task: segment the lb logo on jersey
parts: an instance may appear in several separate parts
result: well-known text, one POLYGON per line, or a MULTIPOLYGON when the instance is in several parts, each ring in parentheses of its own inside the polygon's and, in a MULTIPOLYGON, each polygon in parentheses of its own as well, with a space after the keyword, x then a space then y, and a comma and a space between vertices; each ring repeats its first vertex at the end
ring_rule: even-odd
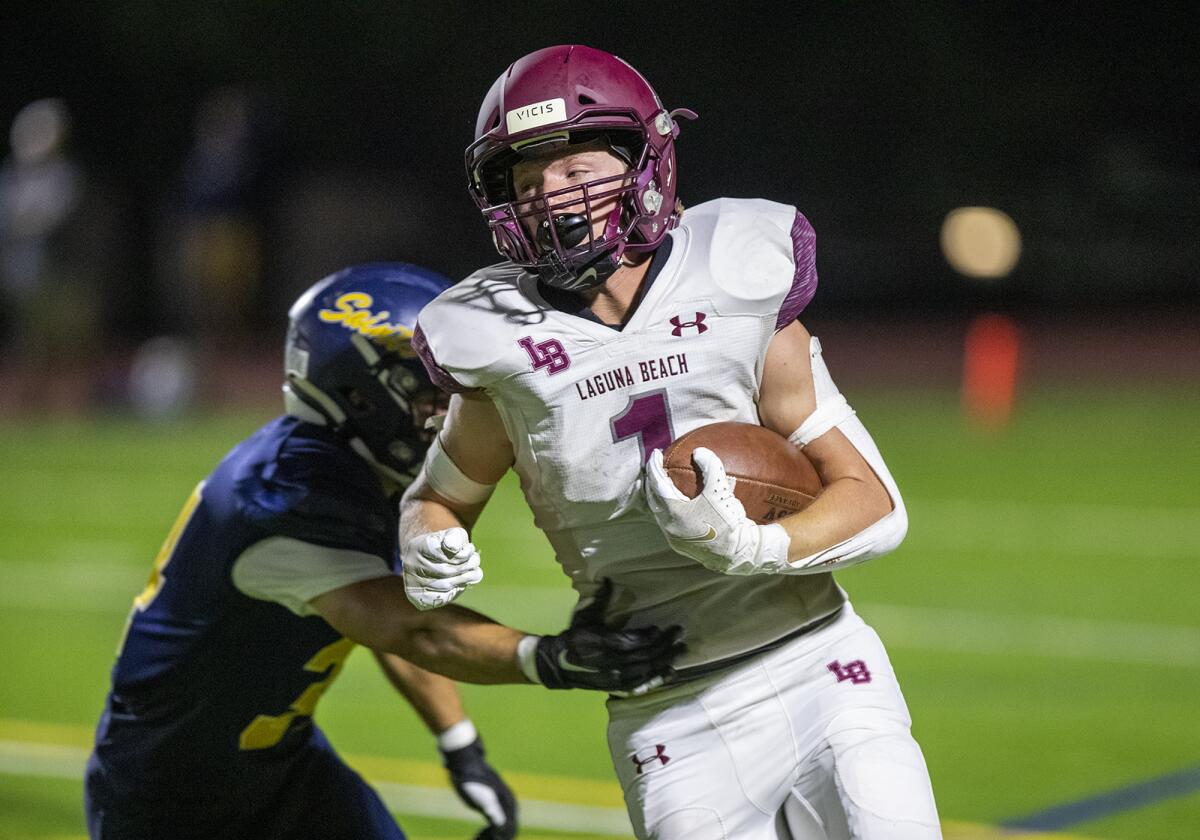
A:
POLYGON ((567 369, 570 365, 570 360, 561 342, 556 339, 549 339, 535 343, 531 337, 521 337, 517 342, 530 358, 534 372, 547 367, 549 376, 567 369))
POLYGON ((361 292, 347 292, 336 299, 333 309, 322 309, 317 313, 320 320, 327 323, 339 323, 346 328, 378 342, 390 350, 400 352, 410 350, 410 343, 413 333, 412 329, 402 324, 387 323, 391 313, 386 310, 376 313, 371 311, 373 297, 369 294, 361 292))
POLYGON ((871 683, 872 677, 864 660, 854 660, 843 665, 836 660, 826 665, 828 670, 836 676, 838 682, 849 681, 853 684, 871 683))
POLYGON ((665 766, 672 759, 665 753, 665 744, 657 744, 651 749, 641 750, 630 755, 630 759, 637 768, 637 775, 641 775, 650 769, 654 762, 659 762, 658 767, 665 766))
POLYGON ((682 316, 678 315, 672 316, 669 320, 673 327, 671 331, 672 336, 677 337, 681 337, 685 329, 694 328, 697 330, 697 334, 702 334, 708 330, 708 326, 704 322, 706 319, 706 313, 702 312, 695 312, 693 321, 683 321, 682 316))

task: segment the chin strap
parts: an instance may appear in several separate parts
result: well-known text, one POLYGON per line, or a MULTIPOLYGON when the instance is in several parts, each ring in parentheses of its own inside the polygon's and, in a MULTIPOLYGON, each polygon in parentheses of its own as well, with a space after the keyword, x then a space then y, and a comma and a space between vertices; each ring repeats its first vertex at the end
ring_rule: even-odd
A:
MULTIPOLYGON (((542 252, 536 270, 539 280, 549 286, 569 291, 579 291, 595 287, 607 281, 620 266, 623 254, 628 243, 616 238, 609 247, 604 247, 599 253, 587 252, 574 258, 569 262, 563 259, 553 246, 547 220, 539 230, 537 243, 542 252)), ((554 217, 555 235, 560 246, 572 248, 581 244, 588 236, 588 216, 576 214, 561 214, 554 217)), ((603 236, 591 243, 593 247, 599 242, 615 238, 618 234, 623 202, 619 202, 609 214, 603 236)))
POLYGON ((579 266, 569 266, 556 258, 549 264, 540 262, 536 270, 540 281, 549 286, 569 291, 579 291, 595 287, 607 281, 615 272, 620 265, 620 259, 615 248, 604 252, 579 266))

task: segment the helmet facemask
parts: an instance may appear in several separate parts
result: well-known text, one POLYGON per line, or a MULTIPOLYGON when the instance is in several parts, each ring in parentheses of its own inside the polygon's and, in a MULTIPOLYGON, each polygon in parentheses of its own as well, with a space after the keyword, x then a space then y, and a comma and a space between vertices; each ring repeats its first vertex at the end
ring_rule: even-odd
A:
POLYGON ((547 286, 578 291, 604 282, 618 268, 626 251, 652 250, 659 242, 648 243, 640 231, 660 209, 662 201, 653 178, 660 160, 644 133, 626 128, 621 130, 562 132, 522 144, 520 149, 500 149, 479 160, 476 170, 479 189, 475 192, 498 250, 516 264, 532 270, 547 286), (546 146, 581 146, 599 139, 604 142, 603 149, 627 165, 624 172, 540 194, 535 198, 516 198, 511 171, 526 149, 546 146))
POLYGON ((617 56, 585 45, 566 44, 539 49, 515 61, 495 80, 478 110, 473 142, 464 153, 469 191, 488 224, 498 251, 514 263, 537 273, 548 285, 577 290, 601 282, 620 266, 624 254, 653 252, 679 222, 674 142, 679 133, 676 117, 696 118, 688 109, 667 110, 644 76, 617 56), (539 212, 550 219, 539 242, 537 225, 522 225, 526 215, 512 189, 511 166, 524 152, 547 144, 583 142, 602 137, 611 151, 626 162, 628 172, 612 182, 591 181, 582 191, 576 185, 558 215, 583 215, 583 224, 568 218, 556 222, 553 201, 565 198, 558 191, 538 197, 552 206, 539 212), (597 219, 595 207, 616 195, 617 209, 597 219))
POLYGON ((576 290, 595 285, 607 279, 617 267, 633 227, 628 208, 636 186, 631 180, 630 171, 541 194, 536 199, 509 202, 499 207, 491 217, 493 229, 516 230, 520 236, 514 238, 520 255, 514 262, 529 266, 547 286, 576 290))

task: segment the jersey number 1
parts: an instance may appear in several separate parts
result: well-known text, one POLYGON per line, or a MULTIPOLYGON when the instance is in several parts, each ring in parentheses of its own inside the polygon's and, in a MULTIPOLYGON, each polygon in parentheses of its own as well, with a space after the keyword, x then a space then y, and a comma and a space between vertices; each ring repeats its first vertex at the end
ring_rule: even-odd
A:
POLYGON ((674 439, 669 407, 669 402, 666 390, 662 389, 633 396, 623 411, 612 419, 610 424, 614 443, 633 437, 637 437, 641 453, 641 463, 645 464, 654 449, 666 449, 674 439))

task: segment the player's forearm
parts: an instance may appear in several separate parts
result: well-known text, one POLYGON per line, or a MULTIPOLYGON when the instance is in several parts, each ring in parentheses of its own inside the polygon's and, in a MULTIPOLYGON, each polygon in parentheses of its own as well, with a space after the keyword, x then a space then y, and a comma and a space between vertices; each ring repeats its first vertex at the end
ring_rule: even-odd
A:
POLYGON ((468 530, 478 516, 486 497, 476 504, 455 503, 434 491, 421 472, 402 501, 398 536, 401 556, 404 587, 410 602, 420 610, 429 610, 445 606, 464 592, 467 588, 480 582, 483 576, 479 552, 471 542, 468 530))
POLYGON ((825 488, 807 509, 777 520, 789 534, 788 561, 794 561, 802 559, 844 542, 887 516, 892 508, 887 492, 872 475, 869 479, 849 476, 836 479, 825 488))
POLYGON ((397 576, 387 576, 349 585, 321 595, 309 602, 315 611, 343 635, 373 650, 394 654, 424 669, 458 681, 477 683, 527 683, 516 663, 516 647, 524 633, 497 623, 474 611, 453 605, 426 612, 418 611, 406 598, 402 580, 397 576))
POLYGON ((495 486, 513 462, 513 453, 498 413, 486 395, 479 393, 470 395, 454 395, 451 399, 444 427, 432 444, 420 471, 401 500, 400 546, 424 534, 460 527, 471 530, 495 486))
POLYGON ((482 615, 455 605, 422 614, 436 620, 412 633, 408 641, 406 658, 422 667, 458 681, 485 684, 529 682, 517 665, 517 645, 525 633, 494 622, 482 615))
POLYGON ((424 534, 459 527, 470 530, 482 509, 482 505, 457 505, 442 497, 430 488, 424 477, 420 476, 403 496, 400 506, 399 538, 401 546, 424 534))
POLYGON ((804 448, 826 487, 808 509, 779 521, 790 537, 786 558, 792 573, 804 574, 848 567, 886 554, 898 547, 906 535, 908 526, 907 513, 898 489, 876 446, 857 417, 849 417, 804 448))
POLYGON ((527 634, 496 623, 472 611, 451 605, 422 615, 435 616, 440 620, 424 626, 381 632, 373 640, 375 649, 395 654, 424 669, 456 681, 483 684, 528 683, 517 664, 517 643, 527 634))
POLYGON ((434 735, 445 731, 466 717, 456 684, 448 678, 421 668, 394 654, 378 651, 373 651, 382 671, 395 689, 406 699, 434 735))

